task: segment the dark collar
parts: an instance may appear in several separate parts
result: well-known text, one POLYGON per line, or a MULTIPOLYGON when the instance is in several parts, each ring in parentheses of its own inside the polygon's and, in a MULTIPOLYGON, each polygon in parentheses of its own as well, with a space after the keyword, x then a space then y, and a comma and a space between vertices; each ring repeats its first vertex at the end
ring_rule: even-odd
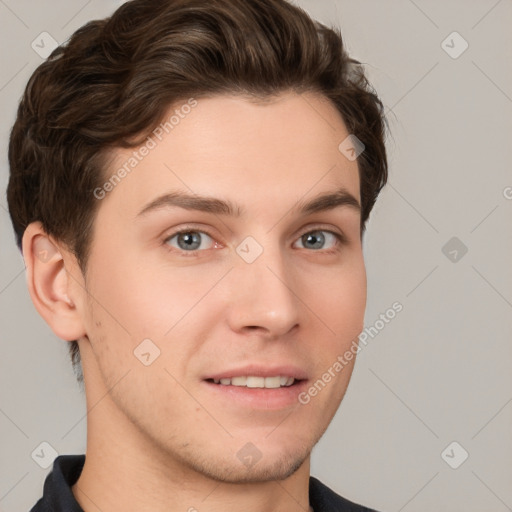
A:
POLYGON ((29 512, 83 512, 72 492, 71 487, 79 478, 85 462, 85 455, 60 455, 54 460, 52 472, 47 476, 44 485, 43 496, 29 512))

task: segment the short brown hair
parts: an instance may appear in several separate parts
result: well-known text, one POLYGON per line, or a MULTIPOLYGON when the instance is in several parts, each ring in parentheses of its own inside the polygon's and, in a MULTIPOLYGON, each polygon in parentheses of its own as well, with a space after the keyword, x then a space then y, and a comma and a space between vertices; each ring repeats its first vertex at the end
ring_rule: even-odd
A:
MULTIPOLYGON (((361 202, 361 235, 379 193, 387 181, 387 160, 384 140, 386 123, 383 105, 367 80, 361 65, 346 53, 339 29, 327 27, 313 20, 300 8, 284 0, 131 0, 120 7, 110 18, 89 22, 74 33, 67 43, 58 47, 30 78, 19 106, 9 145, 10 178, 7 193, 9 209, 19 249, 27 224, 39 220, 48 234, 63 242, 75 255, 84 275, 99 202, 92 192, 106 180, 105 156, 110 148, 137 146, 157 126, 170 106, 186 98, 206 97, 221 93, 238 94, 264 99, 285 91, 318 92, 329 98, 340 113, 349 132, 363 142, 365 149, 358 159, 361 202)), ((82 378, 78 344, 74 340, 70 346, 70 354, 79 382, 82 378)))

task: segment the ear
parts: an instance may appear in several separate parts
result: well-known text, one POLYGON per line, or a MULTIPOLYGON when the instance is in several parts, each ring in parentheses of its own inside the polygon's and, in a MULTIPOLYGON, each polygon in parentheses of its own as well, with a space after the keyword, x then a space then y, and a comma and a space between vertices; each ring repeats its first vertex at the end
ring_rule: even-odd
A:
POLYGON ((76 294, 77 286, 73 286, 73 279, 84 281, 81 272, 77 271, 78 265, 72 269, 66 269, 62 246, 47 235, 40 222, 33 222, 27 226, 22 239, 22 250, 26 268, 26 274, 28 289, 35 308, 59 338, 67 341, 78 340, 85 335, 84 324, 80 313, 71 297, 74 289, 76 294), (73 272, 72 277, 67 274, 73 272))

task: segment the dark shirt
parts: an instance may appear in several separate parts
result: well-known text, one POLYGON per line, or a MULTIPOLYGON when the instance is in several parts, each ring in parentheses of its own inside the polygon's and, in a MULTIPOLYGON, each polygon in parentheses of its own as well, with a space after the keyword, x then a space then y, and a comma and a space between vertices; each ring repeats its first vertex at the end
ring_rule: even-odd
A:
MULTIPOLYGON (((53 469, 45 479, 43 496, 29 512, 83 512, 72 492, 71 487, 78 480, 85 462, 85 455, 61 455, 54 460, 53 469)), ((309 496, 310 504, 315 512, 377 512, 373 510, 354 503, 338 495, 314 477, 310 476, 309 496)))

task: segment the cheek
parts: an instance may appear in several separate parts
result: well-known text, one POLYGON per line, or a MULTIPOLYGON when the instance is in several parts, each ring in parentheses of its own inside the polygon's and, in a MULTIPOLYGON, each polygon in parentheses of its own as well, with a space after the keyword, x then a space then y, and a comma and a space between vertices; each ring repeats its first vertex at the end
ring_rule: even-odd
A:
POLYGON ((316 338, 316 345, 320 344, 322 348, 311 354, 315 360, 314 377, 306 396, 311 402, 311 406, 322 410, 324 417, 332 419, 345 393, 353 371, 358 351, 358 337, 364 327, 364 316, 366 304, 366 274, 363 261, 349 267, 351 271, 341 272, 335 279, 332 275, 326 292, 318 295, 318 299, 315 303, 319 316, 330 329, 323 331, 327 334, 322 339, 316 338))
POLYGON ((159 337, 172 325, 173 311, 176 306, 172 301, 179 302, 177 293, 171 288, 162 286, 160 282, 161 276, 150 268, 141 268, 128 259, 113 259, 105 258, 99 266, 96 262, 96 272, 91 276, 89 288, 94 305, 95 315, 102 320, 103 329, 108 333, 117 333, 116 338, 121 339, 128 337, 135 341, 153 337, 159 337))
POLYGON ((364 260, 355 260, 352 264, 340 267, 337 273, 331 272, 322 279, 323 287, 317 287, 317 293, 313 294, 315 309, 320 318, 325 318, 326 323, 334 333, 338 344, 351 340, 361 332, 364 326, 364 317, 367 295, 367 281, 364 260))

